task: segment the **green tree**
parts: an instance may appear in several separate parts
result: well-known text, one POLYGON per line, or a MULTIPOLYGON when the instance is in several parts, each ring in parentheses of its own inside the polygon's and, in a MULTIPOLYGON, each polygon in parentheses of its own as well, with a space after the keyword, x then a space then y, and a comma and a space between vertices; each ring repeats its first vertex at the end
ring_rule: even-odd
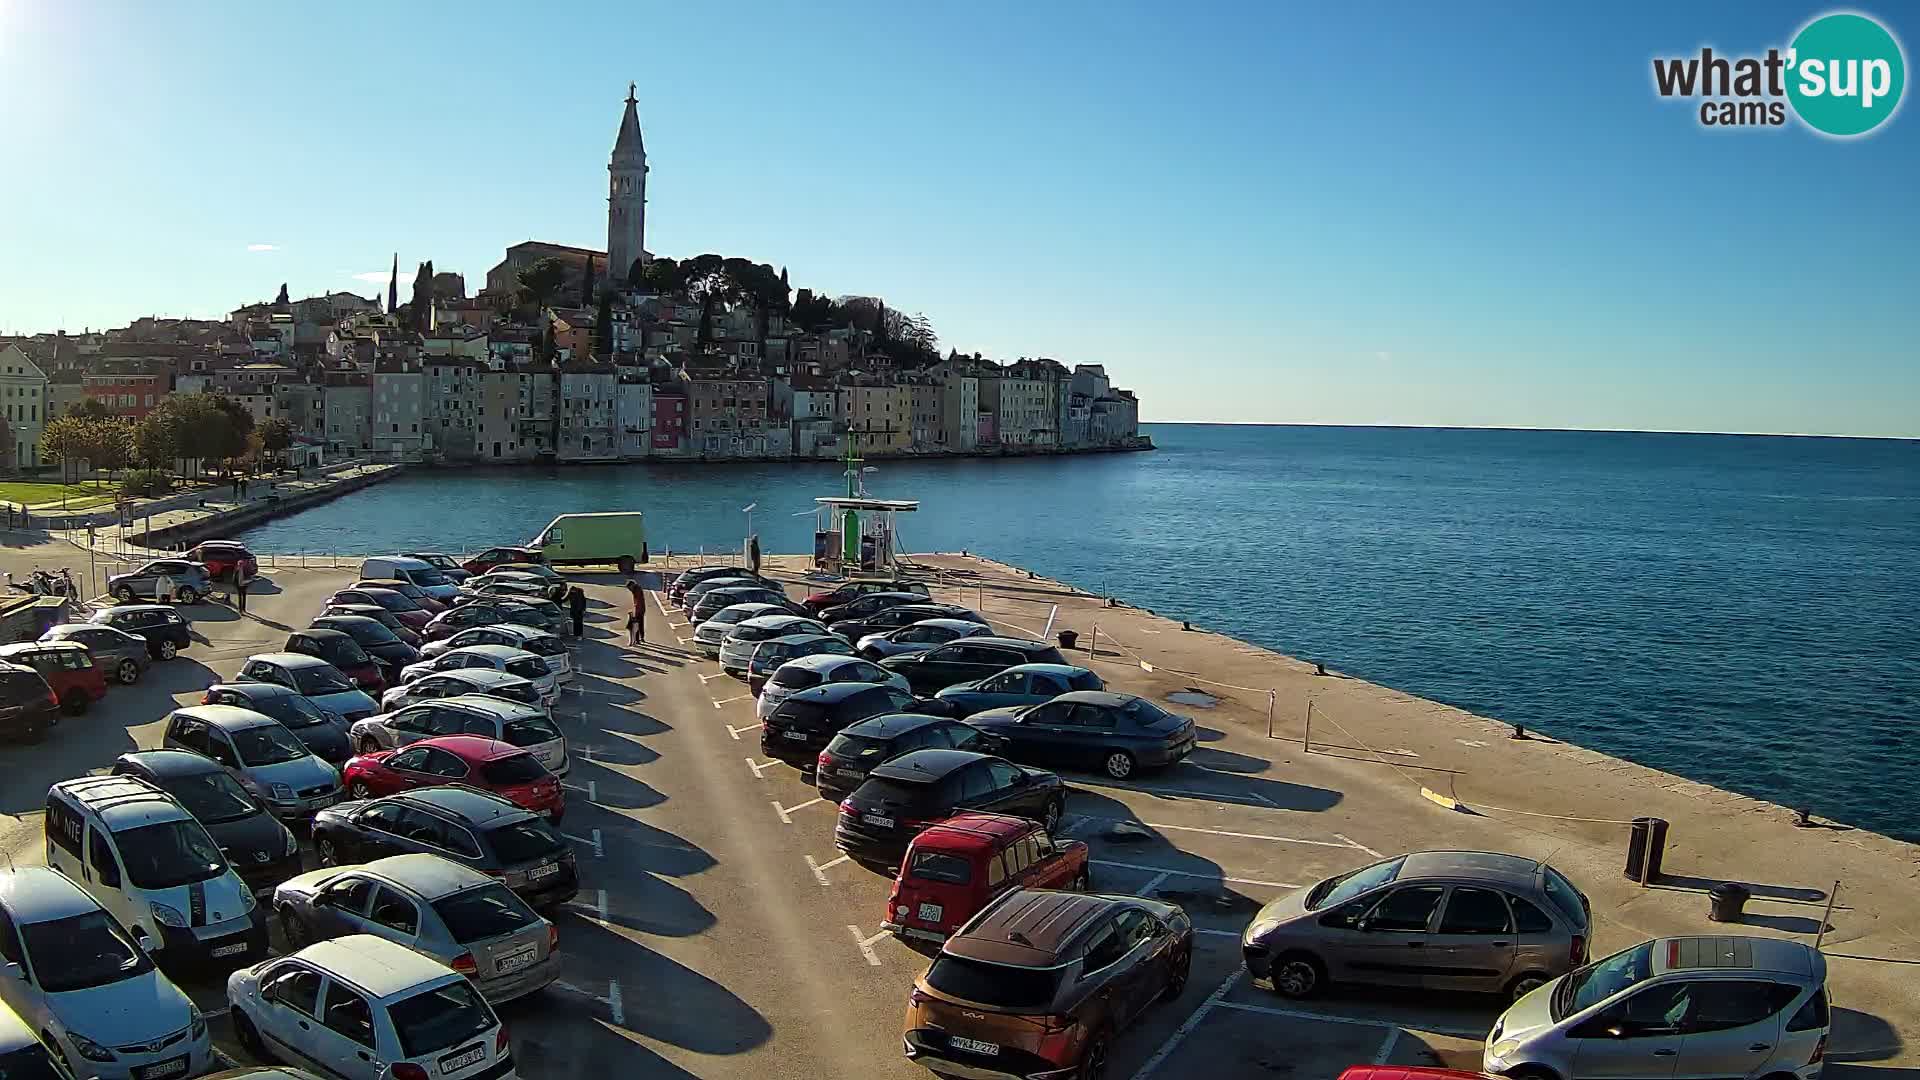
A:
POLYGON ((134 426, 132 447, 134 459, 151 471, 167 469, 177 458, 182 457, 178 415, 163 405, 139 420, 134 426))
POLYGON ((264 450, 273 454, 280 454, 291 447, 295 433, 291 423, 283 417, 270 417, 260 424, 257 429, 264 450))
POLYGON ((521 299, 537 309, 546 307, 564 286, 568 275, 568 267, 559 259, 550 257, 539 260, 521 271, 518 276, 521 299))
POLYGON ((61 465, 63 481, 69 476, 69 466, 85 456, 88 434, 87 427, 92 421, 68 415, 57 417, 47 422, 41 433, 40 446, 43 459, 61 465))
POLYGON ((274 303, 276 307, 284 309, 291 305, 290 303, 287 284, 283 283, 280 287, 274 303))
POLYGON ((91 397, 78 399, 68 407, 66 415, 84 419, 105 419, 112 415, 111 410, 103 403, 91 397))
POLYGON ((95 427, 91 459, 96 469, 106 471, 110 480, 114 472, 130 467, 133 460, 133 439, 134 425, 124 418, 112 417, 93 420, 95 427))
POLYGON ((585 307, 590 305, 594 302, 596 285, 594 262, 592 256, 588 256, 582 284, 580 306, 585 307))
POLYGON ((639 283, 651 291, 661 294, 673 294, 682 290, 686 283, 686 275, 681 264, 672 258, 656 257, 642 267, 641 260, 637 260, 629 280, 639 283))
POLYGON ((612 294, 608 293, 600 298, 594 326, 594 351, 601 356, 611 355, 613 349, 611 337, 612 309, 612 294))
POLYGON ((410 329, 423 333, 428 329, 431 322, 434 299, 432 280, 435 273, 431 259, 419 264, 411 288, 411 296, 408 313, 410 329))

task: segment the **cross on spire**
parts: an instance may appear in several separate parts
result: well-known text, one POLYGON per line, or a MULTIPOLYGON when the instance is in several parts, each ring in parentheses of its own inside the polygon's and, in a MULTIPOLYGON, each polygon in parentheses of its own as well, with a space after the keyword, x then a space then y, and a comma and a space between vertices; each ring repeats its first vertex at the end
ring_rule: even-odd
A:
POLYGON ((630 81, 629 88, 629 96, 626 100, 626 104, 636 104, 637 100, 635 95, 637 83, 630 81))

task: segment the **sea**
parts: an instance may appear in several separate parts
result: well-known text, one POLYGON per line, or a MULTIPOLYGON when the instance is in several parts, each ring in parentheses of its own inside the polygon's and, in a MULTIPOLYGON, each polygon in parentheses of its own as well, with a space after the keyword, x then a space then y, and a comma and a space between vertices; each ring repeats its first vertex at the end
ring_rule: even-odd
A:
MULTIPOLYGON (((1920 835, 1920 441, 1689 434, 1292 426, 1146 425, 1157 451, 1063 457, 874 462, 862 476, 869 495, 920 501, 897 530, 906 551, 969 550, 1367 679, 1700 781, 1916 842, 1920 835)), ((838 463, 422 470, 261 526, 242 537, 259 552, 461 551, 528 538, 560 512, 641 509, 653 550, 738 552, 750 526, 768 553, 812 551, 815 496, 845 492, 838 463)))

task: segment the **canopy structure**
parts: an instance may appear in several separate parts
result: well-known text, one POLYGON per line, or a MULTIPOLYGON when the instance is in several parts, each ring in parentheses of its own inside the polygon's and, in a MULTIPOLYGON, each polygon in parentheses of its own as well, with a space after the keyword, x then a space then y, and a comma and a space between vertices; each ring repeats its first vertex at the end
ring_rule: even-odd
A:
POLYGON ((815 566, 841 574, 892 572, 895 568, 896 519, 898 514, 915 512, 919 507, 918 501, 874 498, 860 495, 816 497, 815 566))

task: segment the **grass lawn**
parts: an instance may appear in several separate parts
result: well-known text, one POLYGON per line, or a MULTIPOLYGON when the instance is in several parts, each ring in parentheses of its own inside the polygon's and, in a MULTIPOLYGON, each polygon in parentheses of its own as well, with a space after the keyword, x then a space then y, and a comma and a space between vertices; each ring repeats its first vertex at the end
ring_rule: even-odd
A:
POLYGON ((48 503, 59 504, 64 496, 69 509, 112 503, 117 487, 104 483, 61 484, 52 482, 0 481, 0 501, 27 506, 40 506, 48 503))

